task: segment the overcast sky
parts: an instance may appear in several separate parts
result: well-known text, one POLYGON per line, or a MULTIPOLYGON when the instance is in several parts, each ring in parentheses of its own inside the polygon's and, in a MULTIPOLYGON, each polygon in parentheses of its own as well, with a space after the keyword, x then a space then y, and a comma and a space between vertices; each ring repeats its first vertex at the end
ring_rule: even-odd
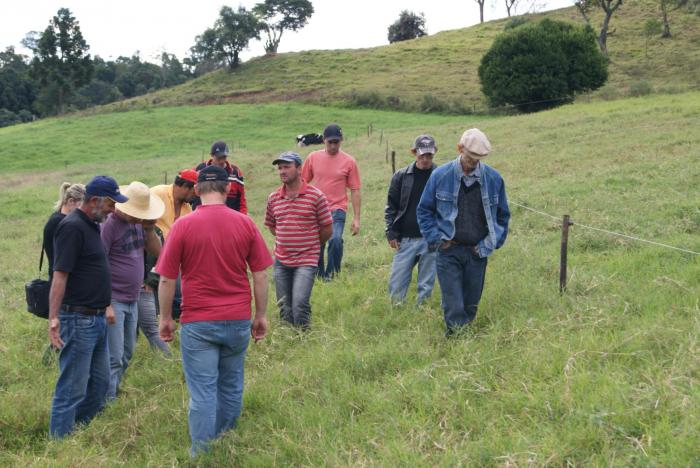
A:
MULTIPOLYGON (((152 61, 164 50, 175 54, 181 59, 187 55, 195 36, 214 24, 221 6, 228 5, 235 8, 240 4, 249 9, 261 0, 245 0, 238 2, 224 2, 220 0, 177 1, 153 0, 2 0, 3 12, 0 16, 0 49, 12 45, 19 49, 20 40, 30 31, 43 31, 51 18, 61 7, 69 8, 79 22, 82 32, 90 47, 90 53, 108 59, 140 51, 142 58, 152 61)), ((479 22, 479 12, 476 0, 312 0, 315 12, 306 27, 297 33, 285 31, 278 52, 318 49, 335 49, 372 47, 387 44, 387 29, 403 9, 425 14, 428 33, 433 34, 441 31, 466 27, 479 22)), ((485 19, 490 20, 506 16, 502 0, 486 0, 485 19)), ((574 0, 537 0, 537 9, 541 11, 572 5, 574 0)), ((243 55, 244 59, 264 54, 262 41, 255 41, 243 55)), ((517 13, 524 13, 522 6, 517 13)))

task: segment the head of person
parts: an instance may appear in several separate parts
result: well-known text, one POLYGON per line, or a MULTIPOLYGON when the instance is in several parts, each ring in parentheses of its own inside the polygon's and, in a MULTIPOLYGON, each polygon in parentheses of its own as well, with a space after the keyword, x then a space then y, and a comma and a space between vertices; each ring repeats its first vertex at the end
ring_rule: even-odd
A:
POLYGON ((212 165, 218 166, 222 168, 226 167, 227 158, 229 154, 229 148, 227 144, 223 141, 215 141, 211 147, 210 154, 212 161, 212 165))
POLYGON ((223 203, 230 189, 230 182, 234 180, 223 168, 215 165, 211 165, 204 168, 198 172, 197 183, 195 186, 195 193, 204 200, 205 197, 213 199, 217 201, 219 200, 223 203))
POLYGON ((74 208, 78 207, 85 197, 85 184, 72 184, 68 182, 61 183, 59 190, 59 196, 54 208, 56 211, 60 211, 61 213, 66 214, 73 210, 74 208))
POLYGON ((416 159, 416 168, 423 170, 429 169, 433 163, 433 158, 437 150, 435 139, 430 135, 424 134, 418 136, 414 141, 411 151, 416 159))
POLYGON ((290 151, 281 154, 273 161, 273 165, 277 166, 280 179, 283 184, 288 185, 294 184, 301 178, 301 168, 302 162, 301 157, 297 153, 290 151))
POLYGON ((173 183, 173 192, 174 198, 182 202, 190 202, 194 196, 194 187, 197 181, 197 171, 190 169, 186 169, 181 171, 177 174, 173 183))
POLYGON ((117 216, 132 224, 142 223, 144 221, 151 221, 159 219, 163 214, 165 210, 165 203, 156 195, 152 194, 148 186, 138 181, 134 181, 127 186, 122 188, 122 192, 128 199, 128 201, 116 203, 115 208, 117 216))
POLYGON ((115 210, 115 205, 117 202, 122 203, 128 201, 128 197, 122 194, 117 183, 112 177, 102 175, 96 176, 87 184, 85 189, 86 195, 79 207, 84 213, 94 221, 99 223, 105 220, 107 216, 115 210))
POLYGON ((325 149, 328 154, 332 156, 337 154, 340 150, 340 146, 343 139, 343 135, 341 127, 336 124, 331 124, 326 126, 323 132, 323 138, 325 149))
POLYGON ((491 151, 491 145, 486 135, 481 130, 474 128, 465 131, 457 145, 457 149, 463 163, 469 166, 475 166, 478 162, 486 157, 491 151))

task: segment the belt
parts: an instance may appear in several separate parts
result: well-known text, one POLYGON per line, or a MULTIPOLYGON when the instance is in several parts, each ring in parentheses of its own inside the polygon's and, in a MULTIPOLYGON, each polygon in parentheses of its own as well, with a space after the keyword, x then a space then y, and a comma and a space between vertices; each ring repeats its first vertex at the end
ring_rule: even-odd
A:
POLYGON ((471 244, 459 241, 452 239, 448 241, 447 242, 451 245, 459 245, 468 247, 472 248, 475 247, 475 244, 471 244))
POLYGON ((62 304, 61 309, 67 312, 74 312, 79 313, 85 315, 97 316, 105 314, 106 308, 92 308, 84 306, 79 306, 64 304, 62 304))

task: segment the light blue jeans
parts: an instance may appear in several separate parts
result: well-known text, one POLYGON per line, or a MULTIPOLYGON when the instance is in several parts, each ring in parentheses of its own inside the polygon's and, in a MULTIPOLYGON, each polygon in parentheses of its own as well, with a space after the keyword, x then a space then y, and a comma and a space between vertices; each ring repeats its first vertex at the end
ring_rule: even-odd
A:
POLYGON ((116 321, 113 325, 108 325, 108 339, 110 363, 110 379, 109 388, 107 392, 107 399, 110 400, 116 398, 117 393, 120 382, 127 368, 135 347, 136 335, 138 320, 138 306, 136 301, 132 302, 124 302, 112 301, 112 306, 114 310, 116 321))
POLYGON ((430 296, 434 287, 436 273, 436 252, 429 252, 427 242, 422 238, 402 238, 393 259, 391 272, 389 280, 389 294, 393 303, 398 304, 404 302, 411 280, 414 266, 418 263, 417 288, 417 302, 418 306, 430 296))
POLYGON ((60 370, 52 402, 49 431, 52 438, 61 438, 71 433, 77 423, 87 424, 103 409, 109 381, 109 361, 107 345, 107 327, 104 315, 90 316, 72 312, 59 311, 60 335, 64 343, 59 356, 59 366, 60 370))
POLYGON ((151 347, 158 349, 168 356, 172 355, 167 344, 160 339, 159 330, 159 326, 157 316, 156 298, 153 292, 141 288, 138 301, 138 327, 146 337, 151 347))
POLYGON ((317 267, 307 266, 297 266, 299 267, 286 266, 276 260, 274 266, 274 277, 276 289, 276 294, 280 309, 280 318, 303 329, 309 328, 311 319, 311 311, 310 298, 317 269, 317 267))
POLYGON ((230 321, 208 321, 183 323, 181 330, 181 353, 186 382, 190 394, 189 407, 189 426, 192 446, 190 452, 191 456, 196 456, 199 452, 207 450, 209 442, 224 432, 235 427, 237 419, 241 412, 244 381, 244 364, 246 352, 251 333, 251 320, 232 320, 230 321))

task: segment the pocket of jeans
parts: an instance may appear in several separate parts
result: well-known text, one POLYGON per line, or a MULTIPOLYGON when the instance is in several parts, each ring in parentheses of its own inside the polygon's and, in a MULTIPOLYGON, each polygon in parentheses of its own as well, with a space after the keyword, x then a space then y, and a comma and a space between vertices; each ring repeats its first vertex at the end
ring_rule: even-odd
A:
POLYGON ((85 329, 93 327, 95 323, 95 316, 84 315, 80 315, 74 318, 74 323, 76 328, 81 329, 85 329))

